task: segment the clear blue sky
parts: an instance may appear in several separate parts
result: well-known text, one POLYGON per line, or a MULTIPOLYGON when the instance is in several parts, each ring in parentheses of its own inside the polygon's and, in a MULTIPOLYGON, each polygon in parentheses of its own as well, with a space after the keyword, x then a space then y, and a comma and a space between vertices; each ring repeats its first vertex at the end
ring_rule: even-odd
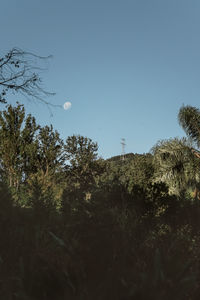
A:
POLYGON ((53 58, 49 63, 49 70, 42 75, 47 90, 56 92, 56 96, 48 100, 53 103, 61 105, 68 100, 72 103, 71 109, 67 111, 61 108, 54 109, 52 118, 46 106, 24 101, 19 96, 15 99, 26 103, 27 112, 31 112, 41 125, 52 123, 55 129, 59 131, 63 139, 72 134, 80 134, 91 138, 99 143, 99 154, 105 158, 121 153, 120 138, 126 138, 126 152, 141 153, 148 152, 158 140, 167 138, 184 136, 184 131, 178 126, 177 115, 182 104, 200 107, 200 0, 42 0, 1 0, 0 28, 1 44, 0 50, 2 54, 14 47, 19 47, 43 56, 52 54, 53 58))

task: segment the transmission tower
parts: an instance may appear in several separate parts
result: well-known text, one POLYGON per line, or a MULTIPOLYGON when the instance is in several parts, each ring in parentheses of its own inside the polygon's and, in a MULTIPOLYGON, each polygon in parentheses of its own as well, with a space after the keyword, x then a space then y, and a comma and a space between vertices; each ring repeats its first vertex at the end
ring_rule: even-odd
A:
POLYGON ((122 152, 121 158, 124 162, 125 158, 125 145, 126 147, 125 139, 123 138, 121 138, 122 152))

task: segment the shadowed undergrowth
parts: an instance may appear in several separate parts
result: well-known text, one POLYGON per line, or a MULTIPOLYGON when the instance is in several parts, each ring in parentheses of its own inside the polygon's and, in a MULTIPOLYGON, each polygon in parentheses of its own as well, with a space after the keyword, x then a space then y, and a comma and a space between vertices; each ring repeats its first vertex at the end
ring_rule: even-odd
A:
POLYGON ((1 193, 0 209, 1 213, 0 224, 1 243, 0 252, 0 299, 35 299, 39 300, 70 299, 163 299, 198 299, 199 291, 199 224, 198 216, 200 208, 199 203, 192 203, 188 201, 180 205, 180 199, 167 195, 162 188, 159 193, 152 195, 156 201, 151 201, 148 194, 136 187, 132 195, 118 191, 117 195, 112 190, 105 192, 99 191, 93 194, 89 202, 84 200, 81 195, 75 197, 76 203, 70 202, 68 197, 62 201, 63 205, 61 210, 41 208, 22 208, 14 206, 8 190, 2 186, 1 193), (155 213, 160 210, 162 214, 155 213))

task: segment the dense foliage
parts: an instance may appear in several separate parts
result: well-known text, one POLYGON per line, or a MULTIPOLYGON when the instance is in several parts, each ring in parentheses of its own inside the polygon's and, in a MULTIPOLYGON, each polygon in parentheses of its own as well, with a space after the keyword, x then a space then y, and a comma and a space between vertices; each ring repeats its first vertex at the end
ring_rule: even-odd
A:
MULTIPOLYGON (((1 239, 0 252, 0 299, 11 300, 63 300, 68 299, 81 300, 111 300, 169 299, 198 300, 200 295, 200 241, 199 164, 198 149, 194 148, 192 141, 175 139, 158 142, 152 149, 151 153, 143 154, 130 153, 121 161, 120 156, 105 160, 98 158, 98 145, 89 138, 77 135, 70 136, 64 141, 60 138, 59 133, 50 126, 40 127, 32 115, 27 116, 22 105, 18 104, 14 107, 9 104, 6 109, 0 112, 0 235, 1 239)), ((191 114, 191 106, 180 109, 179 119, 189 136, 197 142, 198 131, 193 125, 189 126, 188 110, 191 114), (191 134, 193 127, 195 132, 191 134)), ((199 119, 199 111, 194 109, 195 120, 199 119)))

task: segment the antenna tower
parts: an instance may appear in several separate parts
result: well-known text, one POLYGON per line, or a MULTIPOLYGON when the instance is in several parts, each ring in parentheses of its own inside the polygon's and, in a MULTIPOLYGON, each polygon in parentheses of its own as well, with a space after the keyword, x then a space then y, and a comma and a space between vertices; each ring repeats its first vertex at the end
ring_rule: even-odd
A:
POLYGON ((125 158, 125 147, 126 145, 125 140, 123 137, 121 140, 122 149, 122 153, 121 158, 124 162, 125 158))

